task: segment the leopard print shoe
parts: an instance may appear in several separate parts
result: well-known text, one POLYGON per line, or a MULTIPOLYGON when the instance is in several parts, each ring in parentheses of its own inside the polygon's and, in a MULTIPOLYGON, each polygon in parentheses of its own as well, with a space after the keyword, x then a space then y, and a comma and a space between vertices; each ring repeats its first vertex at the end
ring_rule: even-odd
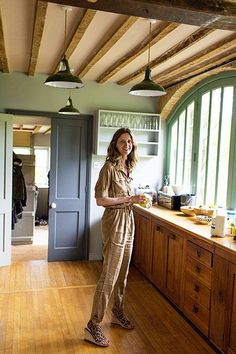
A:
POLYGON ((84 339, 98 346, 105 347, 109 346, 109 341, 104 335, 102 329, 100 325, 96 324, 91 320, 90 320, 87 325, 87 326, 84 330, 84 339))
POLYGON ((121 326, 122 328, 129 329, 134 329, 134 326, 130 320, 128 320, 128 319, 122 310, 120 310, 114 307, 112 310, 113 316, 112 314, 112 319, 111 323, 114 324, 121 326))

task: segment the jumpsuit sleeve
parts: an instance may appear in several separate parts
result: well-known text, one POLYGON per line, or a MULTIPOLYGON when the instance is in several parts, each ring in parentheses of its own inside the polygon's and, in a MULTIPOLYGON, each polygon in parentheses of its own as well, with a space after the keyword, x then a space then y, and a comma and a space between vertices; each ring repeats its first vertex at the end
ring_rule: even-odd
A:
POLYGON ((95 186, 95 198, 99 198, 108 197, 109 195, 110 185, 112 180, 111 175, 111 168, 110 164, 106 163, 102 168, 99 174, 99 178, 98 179, 95 186))

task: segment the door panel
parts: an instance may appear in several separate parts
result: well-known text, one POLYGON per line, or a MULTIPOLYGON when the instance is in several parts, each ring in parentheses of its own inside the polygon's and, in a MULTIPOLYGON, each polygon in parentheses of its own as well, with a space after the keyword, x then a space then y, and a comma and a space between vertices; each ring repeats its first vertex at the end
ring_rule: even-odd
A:
POLYGON ((11 259, 11 221, 12 199, 12 152, 13 148, 12 137, 12 116, 4 114, 0 114, 0 266, 10 265, 11 259))
POLYGON ((62 118, 52 118, 51 152, 50 185, 49 194, 49 205, 51 206, 49 210, 49 246, 48 261, 66 260, 87 259, 87 215, 88 196, 85 191, 88 190, 88 161, 91 149, 89 135, 89 122, 92 118, 88 116, 80 116, 80 119, 62 118))

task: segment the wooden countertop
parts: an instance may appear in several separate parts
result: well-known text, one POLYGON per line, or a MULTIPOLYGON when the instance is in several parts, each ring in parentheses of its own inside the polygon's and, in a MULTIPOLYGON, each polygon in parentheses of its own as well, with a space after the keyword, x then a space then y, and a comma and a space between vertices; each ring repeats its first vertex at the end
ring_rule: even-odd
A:
POLYGON ((203 239, 208 242, 218 246, 236 254, 236 240, 233 240, 233 236, 229 236, 221 237, 211 236, 210 229, 210 225, 197 224, 195 217, 187 216, 181 212, 167 209, 157 205, 155 205, 148 209, 143 208, 139 205, 135 205, 135 209, 139 210, 142 214, 146 214, 158 219, 162 220, 167 223, 171 224, 183 231, 186 231, 192 235, 197 237, 203 239))

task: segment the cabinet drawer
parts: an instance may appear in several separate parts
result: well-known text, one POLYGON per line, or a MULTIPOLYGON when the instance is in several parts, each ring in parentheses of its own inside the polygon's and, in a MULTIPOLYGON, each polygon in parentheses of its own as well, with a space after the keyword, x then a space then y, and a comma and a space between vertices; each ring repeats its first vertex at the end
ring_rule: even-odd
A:
POLYGON ((206 335, 208 335, 209 323, 209 310, 202 306, 189 296, 188 295, 185 299, 184 307, 184 311, 188 318, 206 335))
POLYGON ((185 296, 190 296, 198 303, 208 309, 210 308, 210 298, 211 292, 210 294, 210 289, 208 288, 196 279, 196 278, 191 276, 190 274, 186 273, 185 276, 185 296))
POLYGON ((212 253, 209 251, 195 244, 190 241, 188 241, 187 244, 187 255, 188 255, 196 259, 202 263, 209 267, 212 267, 212 253))
POLYGON ((201 281, 210 288, 211 288, 211 284, 212 270, 196 260, 194 258, 187 256, 186 265, 186 271, 187 271, 194 275, 197 279, 201 281))

